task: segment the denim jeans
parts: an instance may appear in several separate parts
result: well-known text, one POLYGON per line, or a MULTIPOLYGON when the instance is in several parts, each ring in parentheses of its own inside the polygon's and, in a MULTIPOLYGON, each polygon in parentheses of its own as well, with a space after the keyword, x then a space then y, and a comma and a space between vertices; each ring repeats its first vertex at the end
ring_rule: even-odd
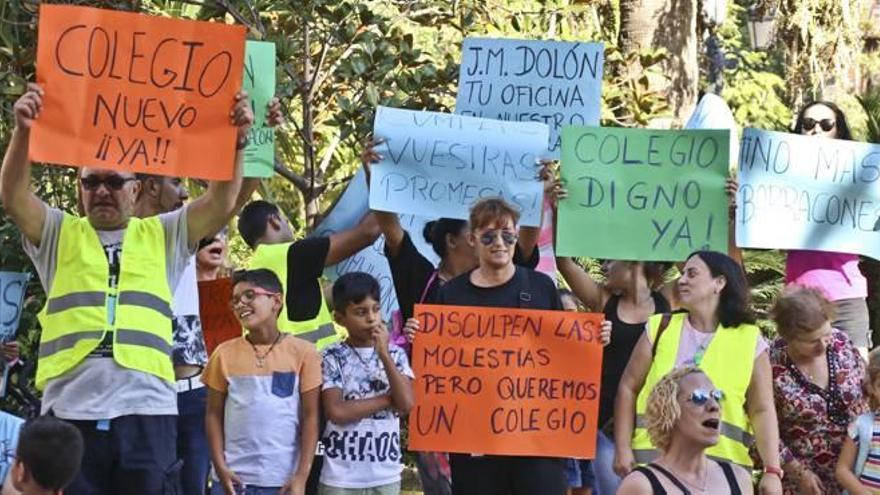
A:
MULTIPOLYGON (((281 487, 269 487, 247 486, 243 490, 235 491, 236 495, 277 495, 280 491, 281 487)), ((211 488, 210 495, 225 495, 223 488, 219 482, 214 482, 211 488)))
POLYGON ((178 394, 177 452, 179 457, 183 462, 181 474, 181 486, 185 495, 204 495, 206 486, 210 463, 210 453, 205 430, 205 416, 207 388, 200 388, 178 394))
POLYGON ((621 483, 621 478, 613 471, 613 463, 615 451, 615 446, 613 440, 609 438, 600 430, 597 435, 597 439, 596 456, 592 463, 593 471, 595 478, 594 482, 597 495, 614 495, 621 483))

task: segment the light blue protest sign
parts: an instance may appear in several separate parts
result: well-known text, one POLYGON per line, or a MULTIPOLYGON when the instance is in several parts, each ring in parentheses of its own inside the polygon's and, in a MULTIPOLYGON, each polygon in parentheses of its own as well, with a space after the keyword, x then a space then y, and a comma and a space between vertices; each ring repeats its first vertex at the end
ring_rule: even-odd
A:
POLYGON ((545 124, 533 122, 509 122, 433 112, 405 110, 379 106, 376 112, 373 135, 383 142, 375 149, 384 158, 372 166, 369 208, 432 218, 452 218, 467 219, 471 204, 484 197, 502 197, 520 210, 522 226, 539 226, 543 197, 542 183, 536 179, 539 158, 545 155, 549 129, 545 124))
POLYGON ((511 121, 532 121, 545 123, 551 128, 548 149, 552 158, 559 158, 561 151, 561 129, 565 125, 598 126, 601 109, 601 89, 604 60, 604 45, 600 43, 589 43, 531 40, 478 38, 466 38, 463 44, 455 112, 458 114, 511 121))
MULTIPOLYGON (((358 271, 369 273, 380 283, 383 317, 386 321, 390 321, 392 313, 399 308, 390 268, 388 261, 384 254, 384 237, 380 236, 374 243, 337 264, 326 268, 324 273, 327 278, 334 281, 343 274, 358 271)), ((368 199, 368 190, 364 172, 361 168, 350 182, 331 210, 312 235, 328 235, 354 227, 369 210, 368 199)), ((427 219, 409 215, 399 215, 401 226, 410 233, 411 239, 420 253, 436 265, 440 261, 421 234, 427 219)))
POLYGON ((30 274, 26 273, 8 272, 0 272, 0 342, 5 342, 12 339, 17 331, 21 314, 27 284, 30 278, 30 274))
POLYGON ((737 198, 736 237, 738 246, 753 248, 805 249, 860 254, 880 260, 880 145, 751 129, 745 129, 741 143, 739 158, 739 189, 737 198))

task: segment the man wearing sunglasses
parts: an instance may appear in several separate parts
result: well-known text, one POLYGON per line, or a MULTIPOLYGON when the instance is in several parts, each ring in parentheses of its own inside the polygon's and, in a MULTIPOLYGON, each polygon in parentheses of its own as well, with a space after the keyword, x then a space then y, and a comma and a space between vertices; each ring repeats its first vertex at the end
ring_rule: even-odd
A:
POLYGON ((136 200, 143 184, 129 171, 86 168, 78 169, 80 203, 85 217, 77 217, 48 206, 29 189, 31 166, 28 156, 29 131, 41 112, 44 90, 32 83, 14 106, 15 126, 0 174, 0 198, 7 213, 22 232, 24 248, 36 266, 47 295, 47 305, 40 314, 42 329, 36 384, 43 392, 42 413, 65 419, 80 429, 85 441, 84 468, 65 493, 158 495, 177 485, 181 463, 177 458, 176 434, 177 396, 172 360, 171 295, 200 239, 217 232, 232 215, 241 185, 241 165, 246 138, 253 116, 246 94, 240 92, 232 103, 229 122, 238 129, 233 180, 210 183, 205 194, 177 211, 142 219, 133 216, 136 200))

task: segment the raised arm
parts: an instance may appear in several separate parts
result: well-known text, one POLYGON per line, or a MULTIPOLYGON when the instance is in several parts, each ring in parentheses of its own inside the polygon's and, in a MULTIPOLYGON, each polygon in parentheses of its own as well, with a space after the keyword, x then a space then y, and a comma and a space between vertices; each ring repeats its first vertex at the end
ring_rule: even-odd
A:
POLYGON ((595 280, 580 266, 571 258, 564 257, 556 257, 557 268, 577 298, 593 311, 602 311, 610 295, 603 285, 595 280))
POLYGON ((334 265, 342 261, 375 242, 379 235, 379 226, 374 213, 367 213, 355 227, 329 235, 330 245, 325 263, 326 266, 334 265))
POLYGON ((234 105, 230 113, 230 122, 238 128, 235 161, 232 180, 228 181, 211 181, 205 193, 190 204, 187 215, 188 241, 191 246, 195 246, 201 239, 217 232, 227 223, 234 213, 242 183, 242 166, 244 159, 244 149, 247 143, 247 134, 254 118, 246 93, 241 92, 236 95, 234 105))
POLYGON ((14 103, 15 124, 0 172, 0 200, 6 212, 27 239, 36 246, 40 244, 46 213, 46 205, 30 189, 31 162, 28 157, 28 153, 30 129, 41 112, 43 91, 39 85, 30 83, 25 94, 14 103))
POLYGON ((544 217, 544 206, 548 200, 553 211, 555 223, 555 214, 556 205, 559 200, 563 199, 567 196, 567 192, 557 175, 556 162, 549 160, 541 161, 541 167, 538 173, 537 178, 543 182, 543 199, 539 225, 536 227, 520 227, 518 241, 517 243, 521 253, 522 259, 527 260, 531 259, 533 252, 538 246, 540 236, 540 232, 543 227, 544 217))
POLYGON ((728 197, 728 255, 744 268, 742 250, 736 245, 736 215, 737 207, 736 200, 738 192, 738 181, 736 177, 729 177, 726 182, 726 190, 728 197))
MULTIPOLYGON (((391 256, 395 258, 398 254, 405 234, 404 230, 400 224, 398 215, 394 213, 375 210, 371 210, 382 234, 385 238, 385 246, 391 256)), ((382 141, 369 140, 361 154, 361 161, 364 169, 367 188, 369 191, 371 175, 371 165, 383 158, 375 149, 382 141)))
MULTIPOLYGON (((257 177, 246 177, 243 178, 241 187, 236 199, 235 212, 239 212, 244 205, 249 202, 253 194, 258 188, 262 180, 257 177)), ((281 108, 280 101, 277 97, 273 97, 271 101, 267 104, 266 125, 272 128, 276 128, 283 124, 285 120, 281 108)))
POLYGON ((632 436, 635 428, 636 400, 643 387, 652 363, 652 357, 651 344, 646 331, 640 338, 631 356, 620 382, 614 408, 614 433, 615 447, 614 470, 620 476, 626 476, 635 465, 635 461, 632 446, 632 436))

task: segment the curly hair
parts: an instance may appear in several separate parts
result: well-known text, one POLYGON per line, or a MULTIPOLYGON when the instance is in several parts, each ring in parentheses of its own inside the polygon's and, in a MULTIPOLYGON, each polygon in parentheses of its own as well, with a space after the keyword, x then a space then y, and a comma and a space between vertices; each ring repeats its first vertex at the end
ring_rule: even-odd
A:
MULTIPOLYGON (((880 347, 871 351, 868 356, 868 361, 866 371, 867 385, 872 386, 880 379, 880 347)), ((873 394, 869 394, 871 406, 874 409, 880 408, 880 404, 873 396, 873 394)))
POLYGON ((671 444, 673 430, 681 415, 681 411, 678 397, 680 390, 680 381, 686 376, 697 373, 704 374, 704 371, 696 367, 690 366, 673 370, 660 379, 648 396, 645 416, 646 420, 646 428, 652 444, 662 451, 666 451, 671 444))

